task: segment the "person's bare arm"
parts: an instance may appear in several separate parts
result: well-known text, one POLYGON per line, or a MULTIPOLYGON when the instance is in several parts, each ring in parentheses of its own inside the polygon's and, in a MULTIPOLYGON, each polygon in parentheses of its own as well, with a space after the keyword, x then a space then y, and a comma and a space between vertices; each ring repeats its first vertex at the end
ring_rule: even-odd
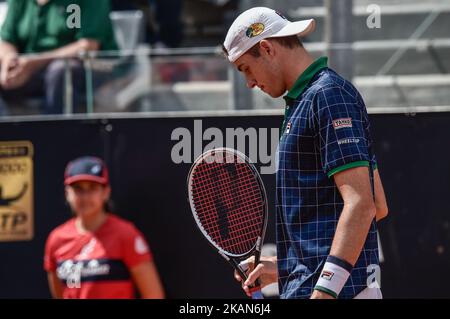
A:
MULTIPOLYGON (((344 206, 340 217, 338 223, 330 251, 330 255, 338 258, 352 265, 356 263, 367 237, 370 226, 376 215, 376 209, 372 194, 368 168, 366 167, 357 167, 334 174, 334 179, 344 201, 344 206)), ((311 298, 333 298, 324 292, 315 290, 311 298)))
POLYGON ((373 200, 370 183, 368 168, 364 167, 356 167, 358 168, 349 169, 336 174, 334 177, 335 182, 340 192, 344 202, 344 207, 338 222, 330 253, 330 254, 346 261, 352 265, 355 264, 360 254, 368 233, 369 228, 376 214, 376 208, 373 200))
POLYGON ((375 198, 376 214, 376 218, 377 222, 384 218, 388 215, 388 208, 386 199, 383 186, 381 180, 381 179, 378 168, 374 171, 374 180, 375 198))
POLYGON ((49 287, 51 294, 54 299, 62 299, 62 288, 61 283, 55 272, 48 272, 47 274, 49 287))
POLYGON ((12 56, 10 55, 16 56, 18 53, 18 51, 16 47, 12 44, 8 42, 4 41, 0 41, 0 64, 1 64, 3 59, 7 56, 12 56))
POLYGON ((17 64, 18 49, 12 44, 4 41, 0 41, 0 86, 4 86, 9 76, 9 73, 17 64))
MULTIPOLYGON (((75 57, 81 52, 86 51, 94 51, 99 49, 100 45, 98 41, 90 39, 81 39, 74 42, 51 51, 27 55, 29 59, 37 64, 44 64, 54 59, 62 58, 75 57)), ((12 44, 5 41, 0 41, 0 63, 4 57, 12 55, 18 55, 18 51, 16 47, 12 44)))
POLYGON ((73 57, 77 57, 79 53, 86 51, 95 51, 99 49, 100 45, 98 41, 90 39, 81 39, 77 41, 61 47, 54 50, 40 53, 29 57, 37 66, 42 66, 55 59, 68 58, 73 57))
POLYGON ((96 40, 81 39, 77 41, 57 49, 51 51, 33 54, 29 54, 20 56, 15 55, 14 60, 7 58, 4 60, 9 60, 8 67, 2 72, 1 83, 2 86, 7 89, 13 89, 21 86, 27 82, 36 71, 44 67, 53 60, 65 58, 76 57, 80 52, 96 50, 99 48, 99 44, 96 40))
POLYGON ((131 273, 134 281, 136 284, 142 298, 147 299, 163 299, 165 296, 163 288, 155 264, 152 262, 143 262, 136 266, 131 269, 131 273))

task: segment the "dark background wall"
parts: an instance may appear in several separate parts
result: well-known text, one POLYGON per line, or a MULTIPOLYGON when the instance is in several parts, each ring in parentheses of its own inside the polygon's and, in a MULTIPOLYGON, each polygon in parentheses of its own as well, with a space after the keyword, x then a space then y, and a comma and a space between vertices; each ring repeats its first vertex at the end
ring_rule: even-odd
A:
MULTIPOLYGON (((66 162, 83 154, 104 157, 110 169, 116 213, 133 222, 144 233, 152 248, 168 297, 173 298, 244 298, 239 285, 234 282, 231 268, 208 244, 197 229, 188 205, 185 182, 190 164, 174 164, 171 159, 171 150, 176 141, 171 141, 171 132, 178 127, 185 127, 193 132, 194 118, 94 119, 0 123, 0 141, 29 140, 34 144, 34 179, 35 235, 33 240, 21 242, 0 242, 0 298, 49 298, 45 272, 42 267, 44 245, 49 232, 71 216, 64 199, 63 174, 66 162)), ((450 113, 421 113, 413 116, 401 114, 371 114, 372 129, 379 166, 390 209, 389 218, 380 223, 380 234, 385 261, 382 265, 382 288, 385 297, 449 297, 450 278, 444 274, 450 266, 450 204, 446 197, 450 195, 450 150, 449 133, 450 113)), ((203 130, 209 127, 226 128, 278 128, 282 119, 278 116, 203 117, 203 130)), ((262 175, 270 200, 269 210, 270 218, 266 242, 274 242, 274 201, 275 175, 262 175)))

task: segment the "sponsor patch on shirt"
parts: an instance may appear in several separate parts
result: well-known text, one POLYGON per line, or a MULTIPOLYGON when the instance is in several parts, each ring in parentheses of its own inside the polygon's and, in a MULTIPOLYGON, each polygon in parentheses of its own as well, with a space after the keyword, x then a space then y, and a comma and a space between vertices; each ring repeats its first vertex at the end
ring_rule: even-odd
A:
POLYGON ((338 145, 347 144, 355 143, 355 144, 359 143, 360 139, 356 138, 348 138, 344 139, 338 140, 338 145))
POLYGON ((345 128, 351 128, 352 126, 352 119, 350 118, 342 118, 334 120, 333 121, 333 126, 336 131, 336 129, 345 128))

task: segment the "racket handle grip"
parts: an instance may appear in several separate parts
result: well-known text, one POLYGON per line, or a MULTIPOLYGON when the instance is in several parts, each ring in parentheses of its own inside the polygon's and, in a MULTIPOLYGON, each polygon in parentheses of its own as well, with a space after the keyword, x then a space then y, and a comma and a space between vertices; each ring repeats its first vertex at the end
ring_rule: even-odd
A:
POLYGON ((254 299, 264 299, 260 286, 257 286, 252 288, 251 287, 250 292, 253 300, 254 299))

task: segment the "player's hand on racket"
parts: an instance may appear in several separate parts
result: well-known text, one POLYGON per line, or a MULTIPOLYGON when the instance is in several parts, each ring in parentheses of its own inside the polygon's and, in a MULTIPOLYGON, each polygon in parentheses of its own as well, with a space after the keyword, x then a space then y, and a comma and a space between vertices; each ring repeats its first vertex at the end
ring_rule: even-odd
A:
POLYGON ((277 263, 277 257, 271 257, 261 256, 260 262, 255 269, 254 264, 254 256, 252 256, 240 263, 241 267, 245 270, 248 278, 244 283, 241 278, 237 271, 234 272, 234 276, 237 281, 241 282, 243 288, 247 296, 251 296, 249 285, 251 287, 258 278, 262 289, 263 288, 270 284, 277 282, 278 278, 277 263))

